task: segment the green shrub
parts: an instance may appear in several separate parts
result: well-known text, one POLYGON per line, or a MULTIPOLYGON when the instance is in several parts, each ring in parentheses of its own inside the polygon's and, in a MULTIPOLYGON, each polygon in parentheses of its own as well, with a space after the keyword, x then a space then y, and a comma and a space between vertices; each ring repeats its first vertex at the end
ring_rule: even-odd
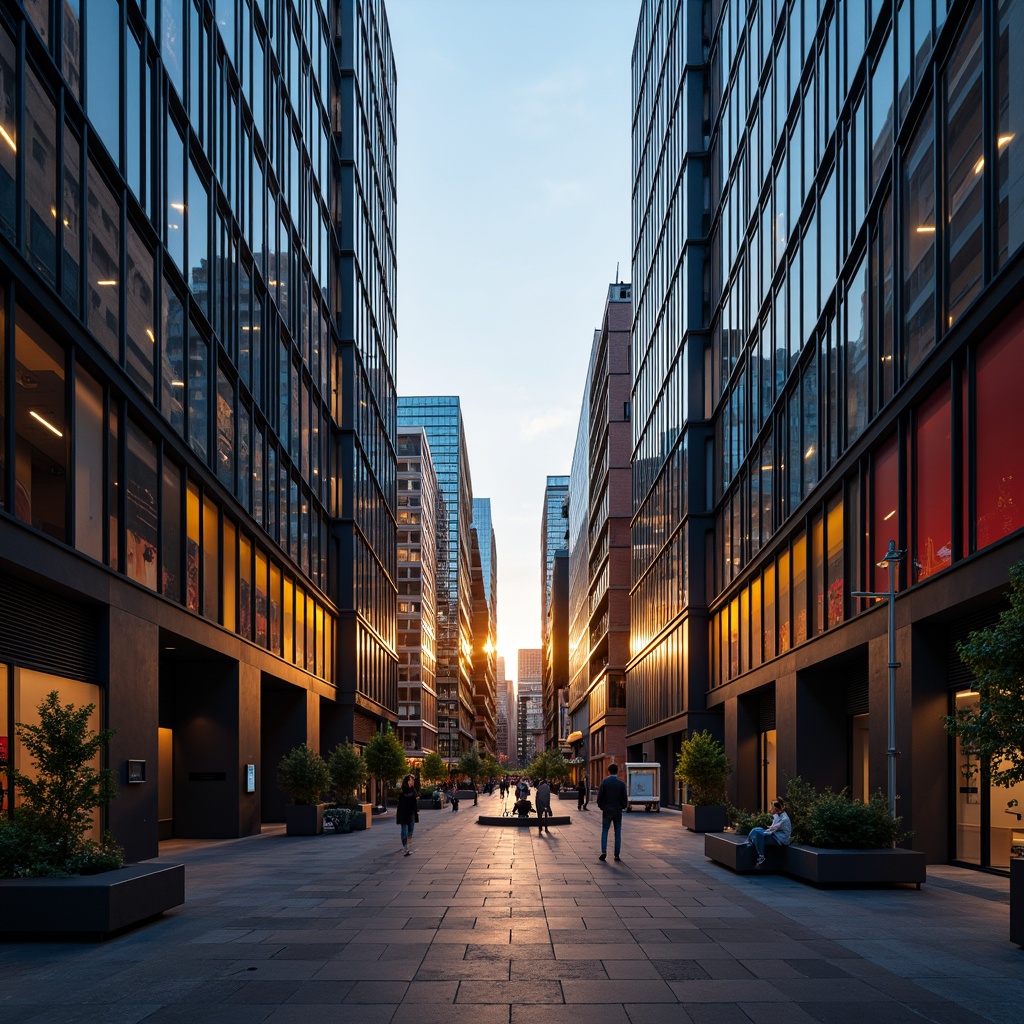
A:
POLYGON ((688 787, 689 802, 696 806, 717 806, 726 804, 725 784, 733 769, 722 744, 710 732, 700 731, 683 740, 677 758, 676 777, 688 787))
POLYGON ((772 823, 772 816, 765 812, 753 812, 729 806, 729 820, 737 834, 746 835, 755 827, 767 828, 772 823))
POLYGON ((334 796, 338 803, 344 806, 352 806, 356 801, 356 793, 365 785, 368 774, 365 759, 350 740, 338 745, 330 755, 328 764, 334 796))
POLYGON ((813 845, 811 822, 815 805, 819 797, 817 791, 800 777, 800 775, 788 780, 785 797, 786 809, 792 823, 792 842, 813 845))
POLYGON ((323 793, 330 785, 331 781, 328 766, 319 753, 313 750, 303 743, 293 749, 280 760, 277 769, 277 784, 293 803, 299 805, 310 805, 319 803, 323 793))
POLYGON ((349 807, 343 807, 339 808, 331 808, 324 811, 324 823, 332 828, 335 833, 348 833, 352 831, 352 821, 355 812, 349 807))

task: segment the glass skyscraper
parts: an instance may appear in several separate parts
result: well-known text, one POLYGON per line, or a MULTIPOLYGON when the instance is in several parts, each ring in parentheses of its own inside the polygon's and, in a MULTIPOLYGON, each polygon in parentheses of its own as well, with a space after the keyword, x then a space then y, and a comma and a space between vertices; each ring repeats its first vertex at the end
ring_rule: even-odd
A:
POLYGON ((460 401, 457 396, 400 397, 398 401, 398 422, 400 427, 422 427, 427 437, 437 477, 438 488, 445 501, 446 520, 439 523, 437 605, 437 638, 436 679, 438 698, 438 745, 443 756, 454 759, 470 747, 475 738, 472 669, 473 629, 472 564, 472 485, 460 401))
POLYGON ((887 589, 887 568, 878 566, 891 540, 902 557, 896 572, 897 809, 930 859, 1005 868, 1016 837, 998 807, 1017 792, 992 794, 985 776, 964 787, 969 756, 946 739, 940 716, 974 699, 955 645, 1003 606, 1008 567, 1024 556, 1024 465, 1017 445, 1024 414, 1011 389, 1024 367, 1020 242, 1024 241, 1024 93, 1024 3, 914 0, 863 3, 705 2, 644 3, 634 48, 634 647, 629 675, 631 756, 651 752, 663 765, 685 731, 708 724, 722 733, 736 768, 729 797, 742 806, 763 808, 793 775, 864 798, 885 785, 888 658, 885 609, 854 595, 887 589))
POLYGON ((110 759, 143 758, 159 785, 129 787, 110 809, 107 823, 133 859, 155 855, 158 835, 229 836, 258 831, 261 820, 281 820, 284 799, 272 779, 279 756, 298 742, 368 737, 395 709, 394 254, 395 71, 383 3, 376 0, 290 3, 277 0, 90 0, 86 3, 7 3, 0 16, 0 603, 10 610, 0 635, 0 735, 7 737, 49 688, 103 708, 103 723, 117 728, 110 759))

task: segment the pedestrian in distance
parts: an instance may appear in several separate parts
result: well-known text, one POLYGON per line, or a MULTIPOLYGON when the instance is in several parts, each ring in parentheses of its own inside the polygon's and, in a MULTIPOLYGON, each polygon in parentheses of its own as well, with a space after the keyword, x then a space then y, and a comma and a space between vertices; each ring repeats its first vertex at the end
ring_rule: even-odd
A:
POLYGON ((549 784, 545 779, 541 779, 536 790, 536 803, 538 819, 538 835, 542 832, 549 832, 550 830, 545 823, 545 819, 552 815, 551 798, 551 790, 549 784))
POLYGON ((578 803, 578 811, 586 811, 589 800, 589 791, 586 778, 582 776, 577 787, 578 803))
POLYGON ((612 763, 608 768, 608 774, 599 787, 597 798, 598 807, 602 810, 602 828, 600 861, 606 861, 607 843, 609 829, 614 826, 614 860, 620 862, 622 813, 628 807, 628 793, 625 785, 618 777, 618 764, 612 763))
POLYGON ((404 778, 397 802, 396 813, 396 821, 399 825, 401 830, 401 841, 405 856, 412 855, 412 841, 415 825, 418 821, 418 794, 415 787, 415 777, 410 774, 404 778))

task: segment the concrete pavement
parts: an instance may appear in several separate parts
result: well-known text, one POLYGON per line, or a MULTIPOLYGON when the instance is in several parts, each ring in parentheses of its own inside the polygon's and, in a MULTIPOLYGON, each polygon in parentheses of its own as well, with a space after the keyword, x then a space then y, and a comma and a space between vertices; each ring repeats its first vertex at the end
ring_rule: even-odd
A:
POLYGON ((125 1023, 343 1021, 347 1024, 707 1024, 963 1022, 1024 1020, 1024 952, 1008 942, 1008 880, 944 866, 932 869, 924 889, 819 891, 778 876, 736 876, 704 860, 702 837, 683 831, 677 813, 625 815, 622 864, 598 862, 600 815, 565 802, 574 823, 548 832, 478 826, 477 813, 498 813, 499 797, 482 796, 478 808, 463 799, 459 813, 422 811, 412 857, 403 857, 394 817, 377 818, 367 833, 288 839, 277 826, 244 841, 163 844, 160 860, 186 863, 186 904, 163 919, 103 944, 0 943, 0 1021, 125 1023))

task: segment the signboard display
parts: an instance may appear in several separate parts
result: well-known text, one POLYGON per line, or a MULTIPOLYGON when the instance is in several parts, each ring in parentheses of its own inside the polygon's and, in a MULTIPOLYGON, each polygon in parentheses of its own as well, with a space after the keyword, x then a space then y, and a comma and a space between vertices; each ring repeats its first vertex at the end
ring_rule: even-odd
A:
POLYGON ((254 793, 256 790, 256 770, 254 764, 246 764, 246 793, 254 793))

